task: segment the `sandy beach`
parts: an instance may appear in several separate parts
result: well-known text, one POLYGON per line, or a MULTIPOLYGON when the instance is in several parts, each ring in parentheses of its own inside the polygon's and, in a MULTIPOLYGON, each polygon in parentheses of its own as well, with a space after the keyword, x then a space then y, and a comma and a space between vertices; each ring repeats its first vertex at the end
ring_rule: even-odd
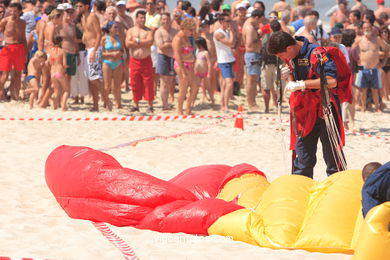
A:
MULTIPOLYGON (((142 171, 165 180, 169 179, 190 167, 207 164, 224 164, 233 165, 246 162, 253 165, 264 172, 271 182, 281 175, 290 174, 291 154, 288 150, 289 140, 289 131, 277 131, 281 123, 255 118, 261 116, 277 117, 275 107, 270 114, 258 113, 252 114, 244 120, 245 131, 234 128, 234 119, 230 118, 217 125, 213 124, 218 119, 193 119, 169 121, 142 121, 138 122, 120 121, 33 121, 9 120, 9 118, 44 118, 111 117, 129 115, 129 94, 125 94, 125 110, 108 112, 103 109, 100 113, 88 113, 89 105, 79 107, 71 106, 69 112, 65 112, 36 108, 30 111, 28 104, 18 102, 0 103, 1 132, 0 145, 3 155, 0 161, 1 176, 0 183, 0 256, 54 259, 122 259, 121 251, 115 248, 89 221, 70 219, 60 207, 46 185, 44 174, 45 161, 50 152, 58 146, 63 144, 92 147, 96 149, 107 148, 144 138, 155 136, 166 136, 211 126, 201 133, 184 135, 176 138, 160 139, 140 143, 136 146, 126 146, 105 151, 115 158, 125 167, 142 171)), ((126 241, 140 259, 254 259, 297 259, 301 260, 316 259, 349 259, 351 255, 311 253, 301 250, 274 250, 262 248, 216 236, 200 237, 183 234, 164 234, 147 230, 139 230, 129 227, 110 227, 113 231, 126 241)), ((347 134, 345 152, 349 169, 361 169, 364 164, 370 161, 388 162, 390 155, 390 141, 351 134, 347 134)), ((388 107, 384 113, 356 112, 356 125, 361 132, 385 138, 390 138, 390 130, 389 125, 390 111, 388 107)), ((314 180, 326 179, 325 165, 319 144, 314 180)), ((219 115, 218 110, 214 110, 208 105, 198 104, 193 113, 205 115, 219 115)), ((160 104, 156 101, 156 115, 176 115, 176 110, 162 113, 160 104)), ((232 103, 232 111, 237 110, 237 105, 245 103, 245 97, 237 97, 232 103)), ((284 105, 282 119, 288 119, 288 106, 284 105)), ((141 109, 146 112, 146 103, 141 103, 141 109)), ((258 96, 258 103, 262 104, 262 98, 258 96)), ((282 124, 287 130, 289 124, 282 124)), ((385 103, 390 108, 390 102, 385 103)))

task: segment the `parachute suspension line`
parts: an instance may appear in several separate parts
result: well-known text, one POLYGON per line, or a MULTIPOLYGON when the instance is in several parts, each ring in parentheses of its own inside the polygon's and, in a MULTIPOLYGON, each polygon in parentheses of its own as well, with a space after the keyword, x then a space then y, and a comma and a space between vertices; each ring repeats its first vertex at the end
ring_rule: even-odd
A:
POLYGON ((329 97, 328 84, 324 71, 322 56, 320 54, 316 54, 317 58, 320 63, 320 88, 322 104, 323 111, 326 128, 331 146, 332 154, 335 161, 337 165, 338 171, 342 171, 347 170, 347 164, 346 159, 342 151, 342 142, 341 138, 332 110, 330 99, 329 97))

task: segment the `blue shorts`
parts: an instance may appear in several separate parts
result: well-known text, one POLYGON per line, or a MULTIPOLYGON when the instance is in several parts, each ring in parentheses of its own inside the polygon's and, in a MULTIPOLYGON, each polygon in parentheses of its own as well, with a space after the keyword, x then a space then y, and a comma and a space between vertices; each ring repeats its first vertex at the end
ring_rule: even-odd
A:
POLYGON ((246 52, 244 56, 245 62, 245 66, 247 75, 258 75, 258 77, 261 73, 261 55, 260 53, 250 52, 246 52))
POLYGON ((232 63, 218 63, 219 69, 220 67, 221 74, 223 78, 234 78, 233 68, 234 62, 230 62, 232 63))
POLYGON ((368 69, 364 68, 364 69, 358 71, 355 82, 355 85, 359 88, 365 88, 378 89, 382 88, 380 74, 379 75, 379 70, 376 68, 372 69, 368 69))
POLYGON ((156 73, 160 75, 167 76, 175 76, 174 66, 173 68, 174 61, 173 58, 170 57, 159 53, 157 56, 156 73))

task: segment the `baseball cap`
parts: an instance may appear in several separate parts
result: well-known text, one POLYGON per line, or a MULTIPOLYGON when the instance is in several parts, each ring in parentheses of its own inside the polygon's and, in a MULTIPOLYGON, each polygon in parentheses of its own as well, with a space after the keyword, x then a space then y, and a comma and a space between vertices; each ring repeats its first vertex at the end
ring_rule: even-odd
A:
POLYGON ((58 4, 56 9, 60 11, 64 11, 65 10, 64 5, 63 3, 59 4, 58 4))
POLYGON ((254 7, 252 6, 248 8, 247 11, 246 17, 248 17, 249 18, 254 10, 254 7))
POLYGON ((231 5, 229 4, 223 4, 222 6, 222 10, 231 10, 231 5))
POLYGON ((236 8, 237 10, 241 8, 245 8, 246 9, 247 8, 247 4, 243 2, 242 2, 238 4, 237 3, 236 8))
POLYGON ((121 1, 123 0, 119 1, 116 3, 116 7, 117 6, 123 5, 126 6, 126 5, 125 1, 121 1))
POLYGON ((61 10, 72 10, 75 8, 69 3, 63 3, 62 6, 63 9, 61 10))
POLYGON ((342 35, 342 32, 340 28, 336 27, 332 28, 332 29, 330 33, 330 35, 342 35))
POLYGON ((376 0, 376 3, 379 4, 384 4, 386 2, 383 0, 376 0))

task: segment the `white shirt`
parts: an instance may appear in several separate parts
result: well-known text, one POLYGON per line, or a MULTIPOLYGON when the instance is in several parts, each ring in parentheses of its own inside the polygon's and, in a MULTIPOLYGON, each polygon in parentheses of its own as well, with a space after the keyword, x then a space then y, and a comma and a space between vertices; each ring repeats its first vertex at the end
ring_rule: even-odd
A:
POLYGON ((215 36, 217 33, 221 33, 226 37, 224 38, 229 38, 229 32, 225 31, 221 28, 218 28, 214 33, 213 39, 215 44, 217 57, 217 62, 220 63, 231 63, 235 61, 235 58, 233 54, 232 50, 230 46, 224 44, 216 39, 215 36))

